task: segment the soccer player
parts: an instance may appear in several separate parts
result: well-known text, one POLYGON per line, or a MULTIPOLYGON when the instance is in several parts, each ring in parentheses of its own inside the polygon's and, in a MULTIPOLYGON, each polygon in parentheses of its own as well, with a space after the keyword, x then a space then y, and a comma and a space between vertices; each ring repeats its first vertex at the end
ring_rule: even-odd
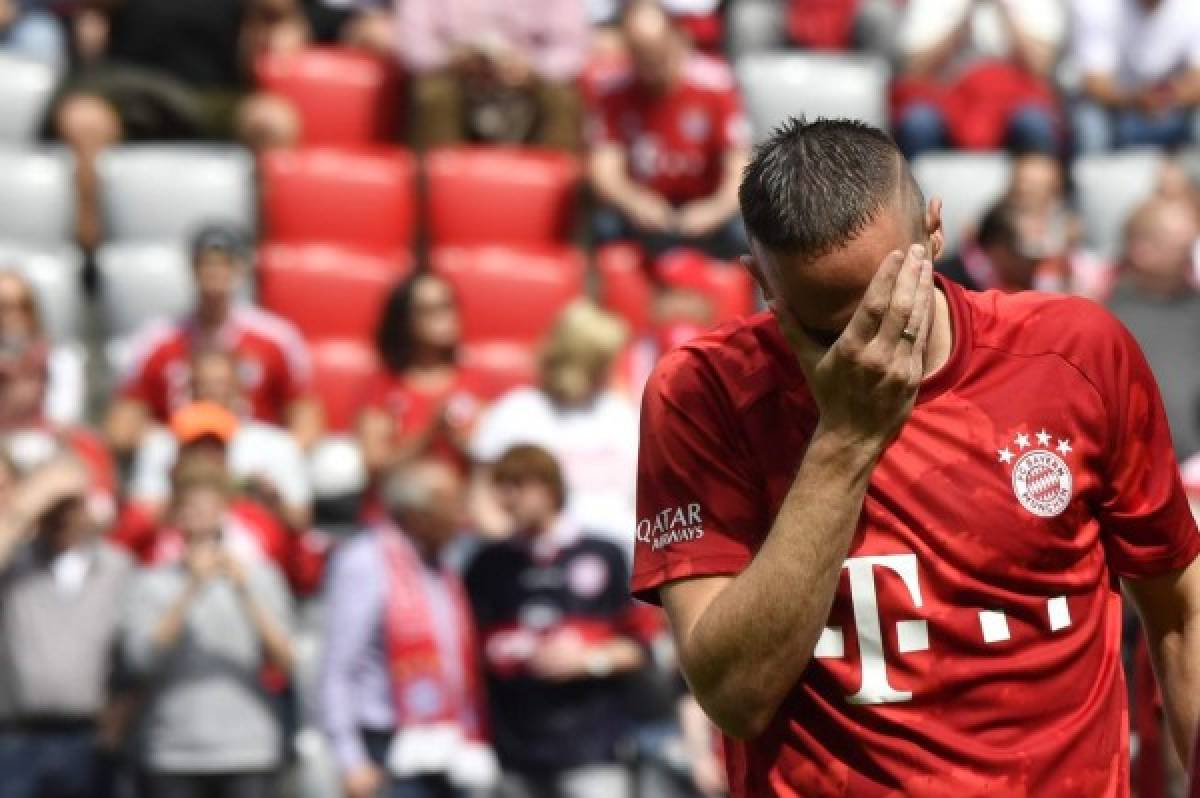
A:
POLYGON ((771 311, 708 333, 664 357, 646 389, 642 418, 634 591, 662 602, 670 618, 684 671, 700 703, 726 734, 727 766, 734 798, 849 796, 1128 796, 1126 702, 1119 658, 1122 583, 1142 613, 1178 749, 1187 753, 1200 701, 1200 539, 1181 485, 1157 388, 1132 337, 1097 304, 1071 297, 967 291, 934 275, 931 262, 943 249, 939 201, 926 204, 895 144, 881 132, 851 121, 790 121, 756 151, 739 191, 753 254, 744 261, 766 293, 771 311))

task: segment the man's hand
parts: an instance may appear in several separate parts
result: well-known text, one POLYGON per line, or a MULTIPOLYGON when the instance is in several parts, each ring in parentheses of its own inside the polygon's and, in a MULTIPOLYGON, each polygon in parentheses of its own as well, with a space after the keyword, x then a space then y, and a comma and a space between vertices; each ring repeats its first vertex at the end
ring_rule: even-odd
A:
POLYGON ((587 675, 586 646, 577 634, 560 633, 550 637, 540 644, 528 663, 531 672, 537 677, 554 682, 563 682, 581 678, 587 675))
POLYGON ((653 232, 667 232, 676 228, 676 213, 674 208, 663 198, 655 194, 642 191, 629 198, 626 208, 626 212, 635 226, 642 230, 653 232))
POLYGON ((724 206, 707 198, 688 203, 679 209, 677 216, 678 231, 684 236, 698 238, 709 235, 722 226, 730 217, 724 206))
POLYGON ((846 329, 832 347, 823 351, 802 329, 779 299, 770 304, 807 377, 808 384, 820 413, 818 432, 834 433, 849 443, 865 443, 881 449, 893 438, 910 414, 924 371, 924 357, 935 309, 932 265, 923 246, 914 244, 907 254, 892 252, 883 261, 846 329))
POLYGON ((376 798, 383 785, 383 776, 377 768, 370 764, 364 764, 344 774, 342 781, 343 790, 347 798, 376 798))
POLYGON ((185 558, 185 564, 192 583, 193 587, 199 587, 206 584, 212 579, 222 572, 225 559, 224 554, 219 544, 215 541, 206 541, 189 545, 185 558))

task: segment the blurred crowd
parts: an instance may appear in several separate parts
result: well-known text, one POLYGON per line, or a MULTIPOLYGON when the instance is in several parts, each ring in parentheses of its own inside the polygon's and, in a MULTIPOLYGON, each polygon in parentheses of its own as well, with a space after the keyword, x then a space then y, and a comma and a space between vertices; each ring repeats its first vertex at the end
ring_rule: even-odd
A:
MULTIPOLYGON (((629 598, 640 390, 660 354, 724 319, 757 310, 753 287, 734 261, 747 249, 737 205, 737 184, 764 115, 738 65, 760 53, 812 53, 816 63, 869 64, 890 76, 878 104, 921 179, 946 158, 1004 159, 1003 180, 983 202, 974 199, 939 271, 974 289, 1069 291, 1107 304, 1140 341, 1161 385, 1184 478, 1200 509, 1200 11, 1195 0, 66 0, 0 0, 0 118, 6 70, 37 63, 55 76, 33 141, 0 141, 2 151, 69 153, 69 225, 58 242, 80 255, 73 335, 59 335, 48 268, 6 239, 21 236, 0 222, 0 798, 99 796, 389 796, 393 798, 662 798, 723 795, 719 744, 679 674, 660 612, 629 598), (106 156, 125 147, 200 142, 255 158, 263 219, 195 219, 179 242, 185 302, 175 313, 134 311, 114 286, 152 280, 160 266, 104 262, 120 221, 105 201, 106 156), (484 162, 486 196, 468 188, 438 202, 437 177, 483 152, 520 158, 484 162), (1083 186, 1084 163, 1126 164, 1151 150, 1140 187, 1118 181, 1099 197, 1083 186), (413 179, 395 210, 354 203, 385 163, 413 179), (566 174, 551 210, 522 199, 521 183, 566 174), (286 185, 291 156, 314 159, 325 183, 286 185), (550 220, 536 245, 515 240, 538 213, 550 220), (327 368, 330 347, 360 358, 350 371, 327 368), (1115 199, 1120 214, 1098 224, 1088 214, 1115 199), (367 106, 340 105, 356 83, 366 87, 367 106), (304 231, 334 219, 329 236, 304 231), (332 79, 332 94, 304 89, 332 79)), ((1148 661, 1129 638, 1139 797, 1165 795, 1169 769, 1148 661)), ((941 193, 952 212, 974 194, 970 170, 941 193)), ((150 179, 168 187, 183 177, 166 169, 150 179)), ((808 110, 801 92, 784 112, 808 110)))

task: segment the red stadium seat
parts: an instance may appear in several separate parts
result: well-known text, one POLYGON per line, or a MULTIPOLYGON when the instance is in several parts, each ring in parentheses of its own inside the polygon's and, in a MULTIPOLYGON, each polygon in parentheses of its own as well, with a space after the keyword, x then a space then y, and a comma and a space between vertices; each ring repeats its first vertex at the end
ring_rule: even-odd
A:
POLYGON ((535 348, 529 345, 503 341, 494 341, 471 344, 463 347, 460 357, 460 362, 464 371, 469 372, 471 385, 481 398, 490 401, 517 387, 537 384, 537 360, 535 348))
POLYGON ((354 50, 324 47, 293 53, 266 53, 255 62, 255 75, 258 86, 268 92, 288 100, 297 111, 301 121, 301 143, 306 146, 360 146, 392 140, 402 104, 397 70, 391 62, 354 50))
POLYGON ((295 245, 289 244, 269 244, 261 249, 257 268, 260 301, 266 307, 291 320, 309 340, 350 339, 371 342, 382 306, 394 285, 411 270, 411 260, 406 252, 388 257, 322 244, 295 245))
POLYGON ((575 157, 562 153, 542 150, 476 147, 437 150, 429 153, 425 161, 428 197, 428 222, 431 243, 436 246, 463 246, 492 244, 531 245, 565 242, 570 234, 580 167, 575 157))
POLYGON ((651 306, 653 295, 653 286, 645 271, 642 252, 635 244, 616 243, 602 247, 597 252, 596 259, 600 280, 599 302, 602 306, 624 318, 635 335, 647 332, 651 326, 651 306))
POLYGON ((314 389, 324 408, 327 429, 334 432, 344 432, 351 427, 372 381, 381 367, 375 348, 360 341, 348 340, 328 340, 311 346, 314 389))
POLYGON ((463 322, 464 342, 505 340, 532 343, 538 342, 564 307, 583 293, 585 264, 583 255, 575 249, 564 247, 493 247, 448 247, 435 250, 430 257, 433 270, 447 279, 454 287, 459 300, 463 322))
POLYGON ((409 249, 414 229, 414 161, 407 151, 397 149, 379 149, 368 152, 352 152, 329 149, 271 150, 260 160, 264 239, 273 242, 299 243, 314 242, 335 243, 387 253, 409 249))

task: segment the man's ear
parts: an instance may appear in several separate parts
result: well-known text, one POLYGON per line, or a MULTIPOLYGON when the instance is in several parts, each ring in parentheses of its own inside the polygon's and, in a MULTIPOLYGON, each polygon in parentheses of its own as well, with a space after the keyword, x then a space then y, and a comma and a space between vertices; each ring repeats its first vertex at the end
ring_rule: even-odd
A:
POLYGON ((935 197, 929 201, 925 216, 925 226, 932 250, 930 259, 936 261, 944 253, 946 245, 942 216, 942 199, 935 197))
POLYGON ((773 298, 773 294, 761 268, 760 264, 753 254, 739 256, 739 260, 742 266, 747 270, 758 285, 764 296, 764 301, 768 301, 773 298))

